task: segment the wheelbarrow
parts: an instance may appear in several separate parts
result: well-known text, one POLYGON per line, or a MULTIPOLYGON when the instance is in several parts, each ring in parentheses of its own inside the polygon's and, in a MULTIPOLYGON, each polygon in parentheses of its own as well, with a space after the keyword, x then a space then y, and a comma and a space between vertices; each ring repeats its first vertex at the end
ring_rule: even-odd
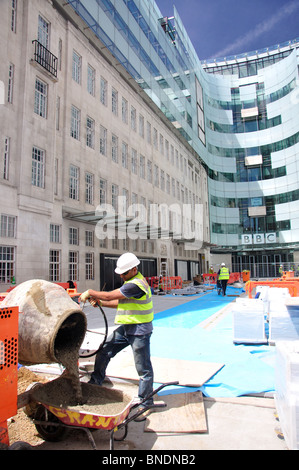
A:
POLYGON ((95 413, 92 406, 88 411, 88 405, 77 405, 73 399, 73 391, 71 381, 62 376, 45 384, 36 384, 32 389, 30 395, 30 402, 24 410, 27 415, 31 418, 40 436, 47 441, 56 442, 65 439, 71 429, 79 428, 85 431, 92 447, 96 451, 96 445, 91 431, 102 429, 110 432, 110 450, 114 450, 114 440, 121 441, 126 438, 128 430, 128 424, 139 417, 148 410, 167 406, 165 404, 154 404, 150 406, 145 406, 140 410, 136 409, 168 385, 178 385, 177 381, 162 384, 149 395, 141 401, 134 398, 120 390, 81 382, 83 401, 88 399, 89 403, 93 403, 97 405, 95 413))

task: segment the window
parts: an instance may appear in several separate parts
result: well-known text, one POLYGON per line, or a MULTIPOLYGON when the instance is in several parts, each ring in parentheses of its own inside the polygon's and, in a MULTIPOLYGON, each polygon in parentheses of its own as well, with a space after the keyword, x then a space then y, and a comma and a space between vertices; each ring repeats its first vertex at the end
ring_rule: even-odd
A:
POLYGON ((40 79, 36 78, 35 85, 35 97, 34 108, 34 112, 40 116, 46 118, 47 116, 47 84, 41 81, 40 79))
POLYGON ((164 192, 165 188, 165 174, 163 170, 161 170, 160 175, 160 184, 161 190, 163 190, 164 192))
POLYGON ((115 211, 117 212, 118 210, 118 196, 119 190, 117 185, 113 184, 112 185, 112 205, 115 211))
POLYGON ((122 165, 124 168, 128 168, 128 146, 124 141, 122 144, 122 165))
POLYGON ((127 124, 128 122, 128 101, 124 98, 122 98, 122 122, 123 122, 127 124))
POLYGON ((150 183, 152 183, 152 163, 149 159, 147 162, 147 181, 150 183))
POLYGON ((56 101, 56 130, 59 130, 60 126, 60 98, 61 97, 57 96, 56 101))
POLYGON ((8 103, 13 103, 13 95, 14 77, 14 66, 11 62, 9 65, 8 78, 8 92, 7 97, 8 103))
POLYGON ((159 143, 160 151, 163 156, 164 153, 164 138, 162 134, 160 134, 159 139, 159 143))
POLYGON ((33 147, 32 152, 32 185, 37 187, 44 188, 44 183, 45 163, 45 154, 44 150, 42 150, 36 147, 33 147))
POLYGON ((72 105, 71 110, 71 130, 70 135, 77 140, 81 139, 80 138, 80 110, 76 108, 76 107, 72 105))
POLYGON ((73 165, 70 165, 69 180, 69 196, 70 198, 75 200, 79 200, 79 168, 73 165))
POLYGON ((17 0, 11 0, 11 32, 12 30, 15 34, 16 32, 16 23, 17 17, 16 19, 17 13, 17 0))
POLYGON ((137 162, 137 151, 134 149, 132 149, 131 160, 131 169, 132 173, 137 175, 137 169, 138 171, 137 162))
POLYGON ((15 274, 15 247, 7 246, 0 246, 0 282, 2 283, 6 283, 6 284, 10 283, 12 279, 15 274))
POLYGON ((94 179, 93 175, 89 173, 86 173, 85 176, 85 202, 89 204, 93 204, 93 195, 94 179))
POLYGON ((8 180, 9 178, 9 169, 10 151, 10 138, 8 137, 5 138, 4 151, 3 172, 3 179, 8 180))
POLYGON ((87 116, 86 123, 86 145, 91 148, 94 148, 94 140, 95 124, 94 120, 87 116))
POLYGON ((55 158, 54 165, 54 194, 57 195, 58 195, 58 158, 55 158))
POLYGON ((118 137, 113 134, 112 135, 111 153, 112 161, 115 161, 113 162, 118 163, 118 137))
POLYGON ((0 223, 1 221, 0 230, 0 236, 2 237, 11 238, 15 238, 16 222, 16 217, 3 214, 1 214, 1 216, 0 223))
POLYGON ((38 42, 42 44, 45 48, 49 49, 49 32, 50 26, 48 22, 41 16, 39 14, 38 21, 38 36, 37 38, 38 42))
POLYGON ((132 105, 131 110, 131 129, 135 131, 136 131, 136 110, 132 105))
POLYGON ((85 279, 88 280, 93 280, 94 278, 94 253, 86 253, 85 256, 85 279))
POLYGON ((166 138, 165 140, 165 154, 168 161, 169 159, 169 142, 166 138))
POLYGON ((103 105, 107 106, 107 87, 108 89, 107 81, 102 77, 101 76, 100 85, 100 100, 103 105))
POLYGON ((95 232, 87 230, 89 231, 85 231, 85 246, 92 247, 94 246, 94 233, 95 232))
POLYGON ((61 279, 61 274, 60 276, 61 268, 61 264, 60 262, 61 254, 60 250, 50 250, 49 255, 49 280, 52 282, 59 282, 61 279))
POLYGON ((69 269, 68 278, 73 281, 77 281, 79 280, 78 263, 78 252, 74 251, 70 251, 69 254, 69 269))
POLYGON ((140 156, 140 173, 139 173, 141 178, 145 179, 145 157, 141 155, 140 156))
POLYGON ((72 76, 73 80, 79 84, 81 83, 81 57, 77 52, 73 51, 72 70, 72 76))
POLYGON ((151 139, 152 141, 151 134, 151 125, 147 120, 147 141, 150 145, 151 143, 151 139))
POLYGON ((79 245, 79 229, 75 227, 69 227, 69 244, 74 245, 79 245))
POLYGON ((126 217, 128 208, 129 206, 129 192, 127 189, 123 188, 122 191, 122 207, 120 208, 121 212, 121 214, 125 217, 126 217))
POLYGON ((153 131, 153 144, 155 149, 157 150, 158 148, 158 134, 157 129, 154 128, 153 131))
POLYGON ((112 89, 112 113, 117 116, 118 114, 118 93, 113 87, 112 89))
POLYGON ((88 65, 87 74, 87 90, 90 95, 95 96, 95 70, 92 66, 88 65))
POLYGON ((139 115, 139 134, 143 139, 144 137, 144 117, 141 115, 139 115))
POLYGON ((100 179, 100 204, 106 204, 107 198, 106 199, 107 193, 107 184, 106 180, 102 179, 100 179))
POLYGON ((101 154, 105 156, 107 155, 107 129, 102 126, 100 126, 100 154, 101 154))
POLYGON ((53 243, 61 243, 61 226, 57 224, 50 224, 50 242, 53 243))
POLYGON ((159 185, 159 169, 157 165, 154 165, 154 184, 157 188, 159 185))

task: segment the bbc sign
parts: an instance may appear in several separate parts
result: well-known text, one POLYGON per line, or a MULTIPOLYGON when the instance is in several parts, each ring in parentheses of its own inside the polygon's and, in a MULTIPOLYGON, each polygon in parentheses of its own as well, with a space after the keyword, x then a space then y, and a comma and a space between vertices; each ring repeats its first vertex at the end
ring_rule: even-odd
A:
POLYGON ((255 244, 253 245, 261 244, 265 244, 276 243, 276 233, 267 233, 265 234, 247 234, 242 235, 242 245, 250 245, 255 244))

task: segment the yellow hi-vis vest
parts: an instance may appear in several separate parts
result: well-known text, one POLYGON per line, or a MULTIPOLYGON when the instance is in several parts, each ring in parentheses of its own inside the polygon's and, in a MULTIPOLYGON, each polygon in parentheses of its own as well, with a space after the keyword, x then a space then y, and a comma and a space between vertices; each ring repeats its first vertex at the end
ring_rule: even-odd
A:
POLYGON ((141 273, 137 273, 137 275, 128 281, 125 281, 125 284, 129 283, 133 283, 137 285, 144 293, 142 297, 138 299, 135 298, 121 299, 118 302, 117 313, 115 319, 115 323, 120 324, 131 324, 148 323, 152 321, 154 317, 153 304, 152 299, 151 290, 147 282, 141 273))
POLYGON ((228 280, 230 275, 229 274, 229 269, 225 267, 222 267, 220 270, 219 278, 217 279, 222 280, 228 279, 226 280, 228 280))

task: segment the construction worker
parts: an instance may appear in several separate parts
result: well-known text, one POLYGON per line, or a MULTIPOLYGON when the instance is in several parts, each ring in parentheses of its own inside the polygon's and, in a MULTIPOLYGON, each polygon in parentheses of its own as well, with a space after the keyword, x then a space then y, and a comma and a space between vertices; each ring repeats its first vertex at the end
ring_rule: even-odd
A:
MULTIPOLYGON (((125 253, 119 257, 115 271, 122 279, 125 283, 119 288, 109 292, 103 291, 95 291, 91 289, 84 292, 79 298, 79 302, 84 302, 88 299, 93 306, 99 304, 105 307, 117 308, 115 323, 119 325, 107 340, 103 347, 97 354, 95 361, 94 372, 92 373, 90 383, 100 385, 102 384, 105 378, 106 369, 110 360, 119 352, 129 345, 132 347, 136 369, 140 378, 138 395, 141 401, 153 392, 153 370, 150 357, 150 338, 153 329, 152 322, 154 316, 151 290, 146 280, 139 271, 137 267, 140 263, 139 259, 132 253, 125 253)), ((153 397, 143 402, 141 406, 146 407, 153 405, 153 397)), ((145 419, 145 415, 141 415, 140 420, 145 419)))
POLYGON ((220 282, 222 289, 223 296, 227 295, 226 294, 226 289, 228 280, 230 275, 229 270, 225 265, 225 263, 223 262, 219 271, 218 272, 218 279, 220 282))

